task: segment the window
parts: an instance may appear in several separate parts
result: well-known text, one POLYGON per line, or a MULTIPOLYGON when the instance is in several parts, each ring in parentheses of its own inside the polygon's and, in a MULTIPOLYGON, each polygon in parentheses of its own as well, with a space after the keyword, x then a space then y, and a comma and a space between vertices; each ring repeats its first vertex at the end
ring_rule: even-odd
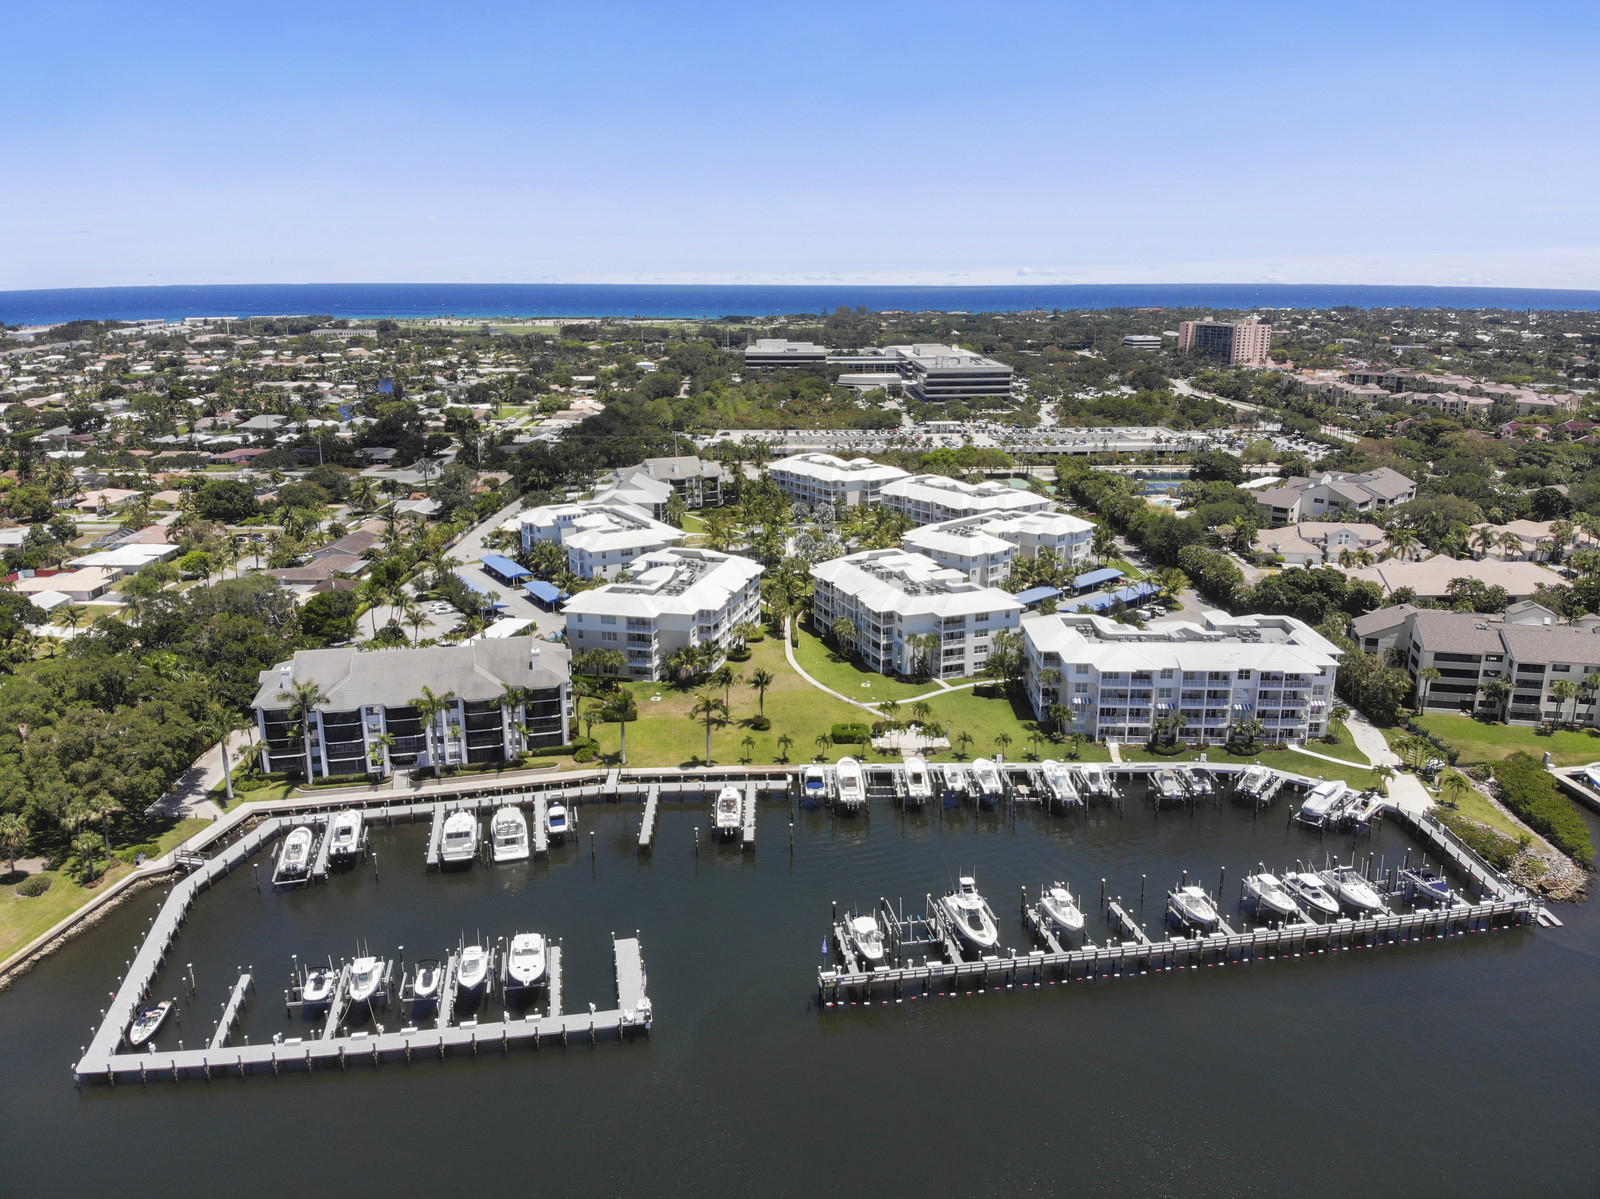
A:
POLYGON ((602 641, 609 642, 616 642, 619 635, 615 632, 602 632, 601 637, 602 641))
POLYGON ((1163 679, 1171 679, 1175 677, 1175 672, 1173 668, 1162 669, 1159 676, 1163 679))
POLYGON ((615 625, 617 622, 617 617, 614 615, 602 615, 599 622, 603 625, 615 625))
POLYGON ((1252 669, 1242 669, 1238 671, 1238 678, 1241 680, 1248 680, 1252 678, 1252 669))

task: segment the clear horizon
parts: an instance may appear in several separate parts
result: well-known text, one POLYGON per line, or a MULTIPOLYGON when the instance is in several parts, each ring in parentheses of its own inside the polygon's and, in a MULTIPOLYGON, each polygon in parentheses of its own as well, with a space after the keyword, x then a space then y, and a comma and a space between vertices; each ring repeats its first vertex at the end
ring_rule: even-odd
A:
POLYGON ((1600 141, 1600 87, 1587 60, 1600 12, 1567 0, 1507 12, 1500 4, 1351 4, 1326 14, 1244 1, 1214 22, 1168 2, 1112 13, 1091 6, 1023 3, 981 14, 947 3, 813 6, 745 12, 736 23, 712 6, 540 5, 460 19, 413 1, 205 12, 164 0, 134 9, 94 2, 23 9, 10 18, 11 58, 0 95, 16 118, 0 137, 15 174, 0 203, 10 241, 0 267, 0 290, 157 285, 382 283, 967 286, 1070 284, 1266 283, 1600 288, 1600 234, 1591 217, 1600 163, 1580 148, 1600 141))

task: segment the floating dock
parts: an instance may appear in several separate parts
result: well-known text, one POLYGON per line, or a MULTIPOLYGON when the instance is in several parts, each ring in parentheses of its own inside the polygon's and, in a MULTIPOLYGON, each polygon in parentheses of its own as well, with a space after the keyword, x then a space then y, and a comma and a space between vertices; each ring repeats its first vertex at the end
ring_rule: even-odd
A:
POLYGON ((653 784, 646 793, 644 810, 641 821, 637 847, 640 854, 648 853, 652 848, 659 811, 661 787, 653 784))

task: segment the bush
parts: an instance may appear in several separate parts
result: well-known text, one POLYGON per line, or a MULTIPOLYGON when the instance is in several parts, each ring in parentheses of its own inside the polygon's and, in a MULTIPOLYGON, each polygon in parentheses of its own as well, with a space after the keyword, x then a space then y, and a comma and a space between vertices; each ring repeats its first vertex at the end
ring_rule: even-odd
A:
POLYGON ((1486 782, 1493 776, 1489 764, 1480 762, 1469 765, 1465 769, 1465 773, 1473 780, 1479 782, 1486 782))
POLYGON ((154 843, 144 843, 123 848, 117 850, 115 856, 124 862, 131 865, 136 863, 141 853, 149 860, 159 856, 160 851, 158 846, 154 843))
POLYGON ((598 743, 592 739, 579 738, 574 740, 572 744, 572 755, 577 762, 589 762, 595 760, 599 753, 598 743))
POLYGON ((1441 821, 1476 853, 1497 870, 1506 871, 1526 844, 1526 839, 1515 840, 1497 831, 1454 812, 1439 810, 1434 813, 1441 821))
POLYGON ((768 731, 772 726, 771 719, 759 714, 757 717, 753 718, 750 723, 751 728, 758 731, 768 731))
POLYGON ((53 880, 49 875, 37 874, 28 877, 16 887, 17 895, 30 898, 40 896, 51 888, 53 880))
POLYGON ((750 660, 752 653, 748 646, 738 646, 727 651, 726 656, 729 661, 738 662, 744 662, 750 660))
POLYGON ((870 730, 866 724, 857 722, 832 725, 830 733, 831 739, 836 744, 859 743, 869 738, 870 730))
POLYGON ((1564 795, 1553 778, 1536 759, 1526 753, 1517 751, 1496 765, 1493 772, 1503 802, 1526 824, 1549 839, 1551 843, 1588 868, 1594 864, 1594 846, 1588 827, 1573 802, 1564 795))

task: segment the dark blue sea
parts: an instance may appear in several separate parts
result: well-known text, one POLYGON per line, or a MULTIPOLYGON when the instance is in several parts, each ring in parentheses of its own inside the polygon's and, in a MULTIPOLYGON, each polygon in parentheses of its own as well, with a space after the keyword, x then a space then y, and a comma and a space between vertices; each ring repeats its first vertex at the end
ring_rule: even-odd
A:
POLYGON ((1092 309, 1146 307, 1245 310, 1256 308, 1387 308, 1600 310, 1600 291, 1515 288, 1261 284, 1151 284, 960 287, 833 285, 343 284, 108 287, 0 292, 0 321, 12 325, 57 323, 74 319, 180 319, 191 316, 315 314, 349 318, 399 317, 652 317, 707 318, 828 312, 842 306, 884 310, 996 312, 1042 309, 1092 309))

